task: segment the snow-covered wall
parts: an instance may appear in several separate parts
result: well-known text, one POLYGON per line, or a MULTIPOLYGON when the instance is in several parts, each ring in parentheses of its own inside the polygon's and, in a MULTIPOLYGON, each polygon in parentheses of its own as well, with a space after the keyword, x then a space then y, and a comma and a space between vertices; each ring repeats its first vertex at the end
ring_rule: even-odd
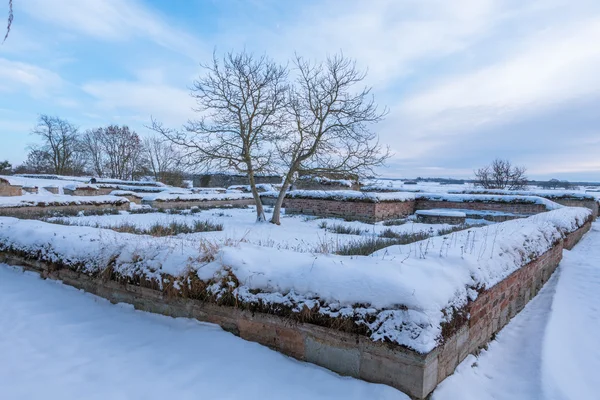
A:
MULTIPOLYGON (((101 276, 110 282, 94 281, 89 285, 103 295, 110 296, 121 288, 114 281, 129 285, 123 290, 137 293, 132 301, 138 304, 142 298, 152 302, 148 309, 169 313, 170 299, 181 297, 229 306, 218 310, 208 307, 193 315, 219 323, 251 340, 270 345, 290 355, 323 365, 336 371, 395 386, 416 397, 424 397, 455 367, 462 357, 482 345, 535 294, 560 260, 563 243, 574 244, 590 226, 591 211, 580 208, 562 208, 535 216, 433 238, 408 245, 388 247, 367 257, 316 255, 238 243, 220 247, 195 240, 172 240, 120 233, 104 229, 55 225, 37 221, 0 218, 0 256, 12 260, 41 262, 51 272, 61 268, 93 277, 101 276), (377 342, 400 345, 394 348, 377 342), (235 310, 252 310, 248 315, 235 310), (266 314, 284 316, 281 320, 266 314)), ((73 282, 88 281, 76 274, 68 276, 73 282)))

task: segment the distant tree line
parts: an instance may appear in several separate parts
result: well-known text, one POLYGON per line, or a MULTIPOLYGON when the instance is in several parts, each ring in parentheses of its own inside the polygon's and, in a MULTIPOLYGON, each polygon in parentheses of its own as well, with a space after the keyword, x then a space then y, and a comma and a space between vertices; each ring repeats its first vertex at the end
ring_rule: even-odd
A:
MULTIPOLYGON (((28 173, 70 175, 90 175, 109 178, 128 180, 150 175, 159 181, 175 185, 181 185, 183 177, 180 162, 180 153, 172 143, 165 141, 163 137, 153 136, 142 139, 137 133, 126 126, 110 125, 81 132, 78 127, 66 120, 55 116, 41 115, 32 132, 39 140, 36 144, 30 146, 26 161, 14 169, 13 173, 28 173)), ((5 172, 11 170, 10 165, 0 164, 5 172)))

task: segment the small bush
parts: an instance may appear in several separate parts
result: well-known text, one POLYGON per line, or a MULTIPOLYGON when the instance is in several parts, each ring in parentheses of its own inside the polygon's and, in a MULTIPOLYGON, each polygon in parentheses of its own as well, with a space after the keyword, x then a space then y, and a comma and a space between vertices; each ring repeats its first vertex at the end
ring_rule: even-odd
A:
POLYGON ((382 225, 387 226, 397 226, 402 225, 408 222, 408 219, 406 218, 402 219, 397 219, 384 221, 383 220, 382 225))
POLYGON ((455 232, 475 227, 474 225, 460 225, 440 230, 436 233, 431 229, 428 231, 422 231, 410 233, 398 233, 389 228, 381 232, 378 237, 368 237, 364 239, 355 240, 340 246, 336 254, 355 256, 361 255, 366 256, 374 252, 387 247, 397 245, 403 245, 427 239, 434 236, 441 236, 455 232))
POLYGON ((323 221, 318 224, 320 229, 325 229, 330 232, 339 234, 360 235, 366 231, 358 228, 345 225, 339 224, 328 225, 327 221, 323 221))

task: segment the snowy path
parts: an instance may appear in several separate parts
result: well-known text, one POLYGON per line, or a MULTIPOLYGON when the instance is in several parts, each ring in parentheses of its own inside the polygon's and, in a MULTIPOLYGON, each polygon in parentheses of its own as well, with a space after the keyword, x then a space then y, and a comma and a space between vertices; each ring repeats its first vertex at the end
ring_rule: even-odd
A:
POLYGON ((571 252, 566 251, 559 268, 540 292, 497 336, 486 351, 482 351, 479 357, 470 356, 458 367, 456 372, 439 385, 433 396, 433 400, 568 400, 572 399, 585 400, 600 399, 597 385, 600 380, 600 342, 598 334, 600 330, 600 224, 596 223, 593 228, 571 252))
POLYGON ((0 398, 14 400, 55 399, 67 400, 94 399, 128 400, 137 399, 408 399, 405 395, 387 386, 370 384, 356 379, 342 377, 311 364, 298 362, 257 344, 245 341, 223 331, 219 327, 186 319, 175 319, 136 311, 128 306, 115 306, 104 300, 50 280, 44 281, 35 274, 0 265, 0 398))

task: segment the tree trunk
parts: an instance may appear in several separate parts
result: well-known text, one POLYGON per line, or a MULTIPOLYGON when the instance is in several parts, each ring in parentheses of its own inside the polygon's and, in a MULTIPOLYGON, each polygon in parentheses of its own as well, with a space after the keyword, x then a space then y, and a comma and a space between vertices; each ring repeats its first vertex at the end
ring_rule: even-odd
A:
POLYGON ((248 176, 252 194, 256 204, 256 211, 257 217, 256 222, 266 222, 266 218, 263 207, 256 185, 254 174, 252 169, 249 164, 248 172, 248 176))
POLYGON ((288 172, 283 183, 273 210, 272 218, 271 218, 270 222, 274 224, 280 225, 280 218, 281 210, 286 194, 287 190, 290 186, 292 182, 292 177, 296 170, 295 168, 291 168, 288 172))

